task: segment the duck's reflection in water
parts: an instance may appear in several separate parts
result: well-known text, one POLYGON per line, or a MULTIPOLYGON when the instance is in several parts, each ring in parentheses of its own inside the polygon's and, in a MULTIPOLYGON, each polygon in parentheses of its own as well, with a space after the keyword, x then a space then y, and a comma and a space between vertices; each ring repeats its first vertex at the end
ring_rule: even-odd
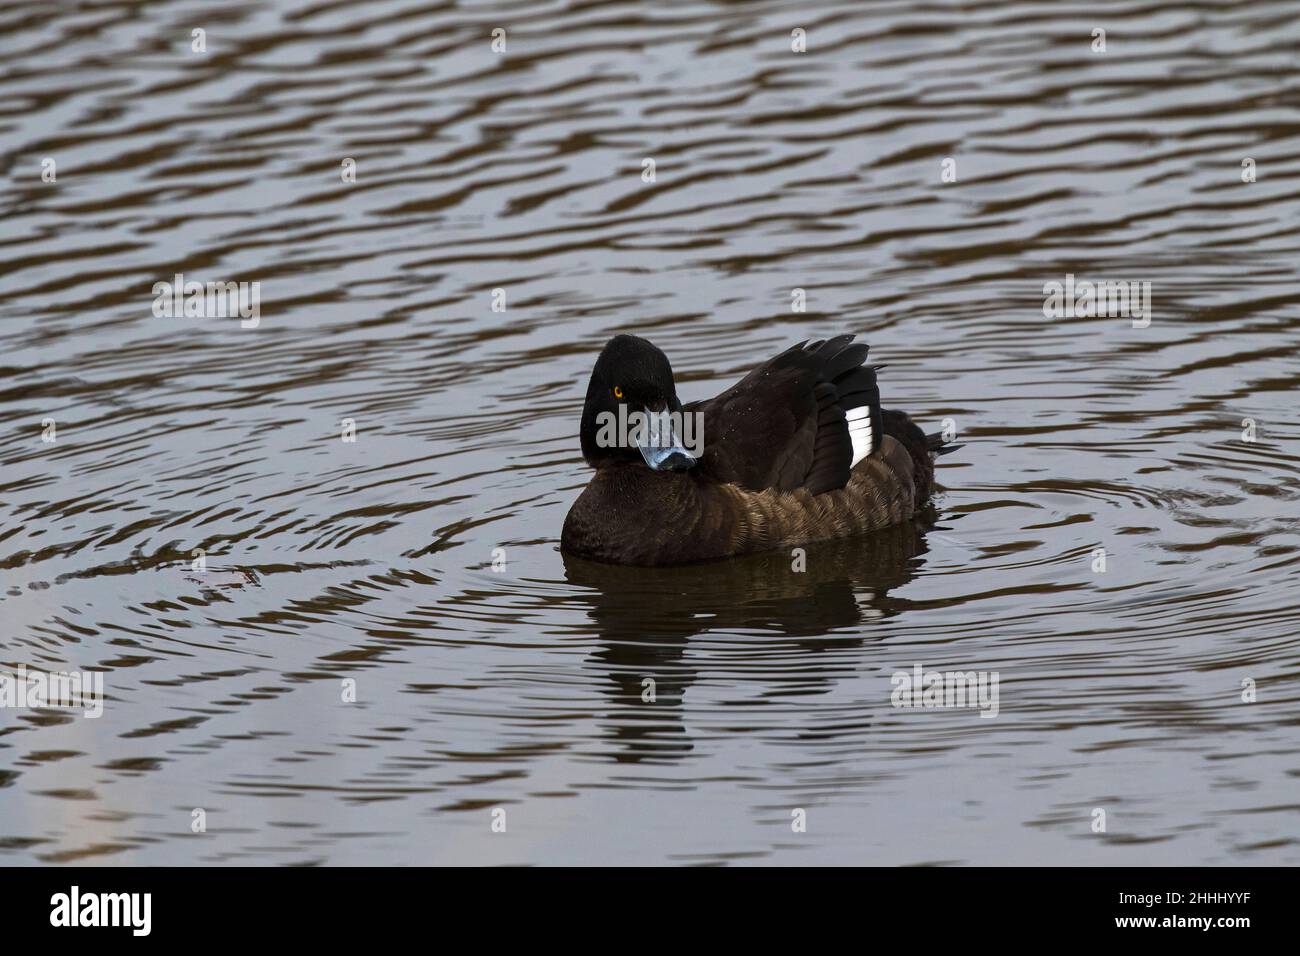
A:
POLYGON ((600 671, 601 690, 611 699, 607 725, 618 761, 669 760, 686 755, 693 748, 682 721, 684 696, 702 669, 731 669, 733 678, 752 681, 754 699, 776 692, 782 695, 818 693, 855 667, 852 656, 843 653, 873 639, 873 625, 905 610, 910 602, 889 593, 912 579, 922 564, 932 515, 867 536, 807 547, 799 572, 799 555, 784 551, 713 563, 669 568, 637 568, 606 565, 564 556, 567 581, 579 587, 600 642, 589 663, 600 671), (686 654, 691 639, 708 633, 711 656, 686 654))

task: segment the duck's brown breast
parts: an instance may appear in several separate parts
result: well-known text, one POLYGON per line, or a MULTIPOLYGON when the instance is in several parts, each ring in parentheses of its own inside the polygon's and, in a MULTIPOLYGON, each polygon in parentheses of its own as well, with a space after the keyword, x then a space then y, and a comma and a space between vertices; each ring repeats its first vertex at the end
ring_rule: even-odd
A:
POLYGON ((700 480, 690 473, 661 473, 637 466, 620 466, 600 470, 567 514, 560 544, 565 553, 618 564, 661 565, 711 560, 851 536, 896 524, 911 517, 920 503, 916 499, 912 459, 900 443, 887 435, 878 451, 856 465, 845 488, 816 495, 805 492, 750 491, 731 485, 700 480))

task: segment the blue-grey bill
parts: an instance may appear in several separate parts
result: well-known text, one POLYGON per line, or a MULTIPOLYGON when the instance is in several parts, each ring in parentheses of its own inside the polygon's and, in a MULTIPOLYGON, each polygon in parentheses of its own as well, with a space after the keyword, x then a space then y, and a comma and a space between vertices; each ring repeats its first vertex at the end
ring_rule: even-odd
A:
POLYGON ((646 416, 648 423, 638 447, 647 465, 654 470, 677 471, 689 469, 696 464, 696 460, 682 445, 672 428, 670 418, 666 414, 646 416))

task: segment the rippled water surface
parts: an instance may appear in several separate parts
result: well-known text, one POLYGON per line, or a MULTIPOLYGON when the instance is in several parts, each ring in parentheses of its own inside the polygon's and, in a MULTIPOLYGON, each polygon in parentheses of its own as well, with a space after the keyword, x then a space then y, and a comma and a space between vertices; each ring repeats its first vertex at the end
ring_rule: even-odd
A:
POLYGON ((1293 2, 795 3, 10 2, 0 8, 0 209, 0 664, 103 673, 107 700, 98 720, 55 709, 0 708, 0 863, 764 863, 1271 864, 1300 862, 1300 422, 1300 25, 1293 2), (708 397, 792 342, 853 330, 871 343, 887 405, 908 410, 930 431, 951 418, 965 447, 942 460, 934 514, 876 537, 809 549, 804 574, 783 553, 688 569, 628 570, 565 559, 557 549, 564 514, 588 477, 577 447, 578 414, 595 353, 618 330, 648 336, 672 358, 683 400, 708 397), (891 674, 920 665, 1000 674, 1000 714, 891 707, 891 674), (1043 284, 1070 275, 1151 282, 1153 319, 1043 317, 1043 284), (260 282, 260 321, 153 316, 153 284, 179 273, 192 280, 260 282))

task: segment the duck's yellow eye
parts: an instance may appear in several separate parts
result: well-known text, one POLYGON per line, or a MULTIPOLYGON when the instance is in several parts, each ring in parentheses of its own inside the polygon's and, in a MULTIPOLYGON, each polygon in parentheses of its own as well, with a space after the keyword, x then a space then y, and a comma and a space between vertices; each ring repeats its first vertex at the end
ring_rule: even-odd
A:
POLYGON ((620 399, 623 398, 623 392, 620 386, 614 386, 613 393, 615 397, 620 399))

